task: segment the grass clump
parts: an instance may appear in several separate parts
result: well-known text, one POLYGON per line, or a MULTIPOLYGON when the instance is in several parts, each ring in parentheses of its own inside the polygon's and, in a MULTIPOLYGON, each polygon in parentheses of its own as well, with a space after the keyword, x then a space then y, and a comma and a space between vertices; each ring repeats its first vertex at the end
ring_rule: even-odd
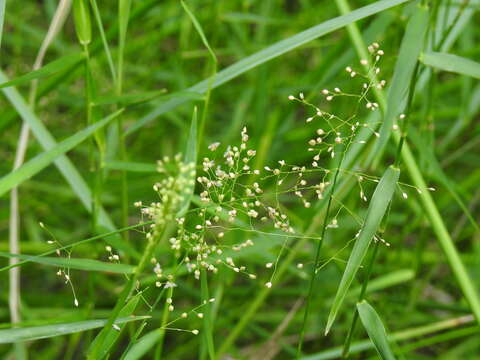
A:
POLYGON ((322 3, 287 1, 197 3, 190 1, 100 3, 94 0, 64 0, 57 2, 0 2, 1 67, 0 72, 2 146, 0 231, 9 242, 0 244, 0 275, 5 285, 1 300, 0 357, 8 359, 290 359, 377 358, 386 359, 476 359, 479 353, 478 232, 478 123, 478 2, 384 0, 368 3, 344 0, 322 3))

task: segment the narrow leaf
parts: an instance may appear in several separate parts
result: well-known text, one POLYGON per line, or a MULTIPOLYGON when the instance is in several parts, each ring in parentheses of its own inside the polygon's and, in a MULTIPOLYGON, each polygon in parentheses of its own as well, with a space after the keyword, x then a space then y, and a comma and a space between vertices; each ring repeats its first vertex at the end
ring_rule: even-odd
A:
POLYGON ((380 318, 377 313, 371 305, 369 305, 367 301, 363 300, 363 301, 357 304, 357 309, 359 313, 359 316, 366 330, 369 337, 373 343, 376 349, 380 356, 384 360, 396 360, 391 350, 389 345, 385 328, 380 318))
POLYGON ((135 94, 125 94, 123 95, 99 97, 95 99, 93 104, 94 106, 115 104, 119 104, 122 106, 127 106, 134 105, 150 101, 155 99, 165 94, 167 89, 162 89, 160 90, 146 92, 135 94))
MULTIPOLYGON (((217 87, 243 74, 256 67, 282 55, 318 38, 341 28, 349 24, 403 3, 409 0, 381 0, 353 11, 348 14, 331 19, 269 46, 237 62, 217 73, 212 84, 210 78, 206 79, 187 89, 189 91, 200 93, 205 93, 209 88, 210 82, 212 89, 217 87)), ((126 133, 129 134, 137 130, 146 124, 154 120, 162 114, 186 102, 188 99, 175 98, 155 108, 148 114, 128 128, 126 133)))
POLYGON ((114 170, 118 170, 134 172, 147 173, 157 173, 157 167, 155 164, 134 162, 112 160, 105 163, 105 168, 114 170))
POLYGON ((60 268, 67 268, 86 271, 94 271, 114 273, 130 274, 134 272, 134 267, 126 264, 110 263, 100 261, 92 259, 71 258, 38 256, 22 254, 13 254, 5 252, 0 252, 0 257, 11 258, 17 258, 23 260, 60 268))
MULTIPOLYGON (((10 87, 2 90, 5 95, 22 119, 28 124, 31 129, 33 134, 44 150, 50 150, 56 146, 57 142, 42 122, 27 104, 25 100, 20 94, 15 87, 10 87)), ((55 164, 84 206, 89 211, 91 211, 92 197, 91 191, 80 173, 66 155, 61 155, 55 160, 55 164)), ((123 251, 136 258, 140 257, 139 253, 130 245, 124 242, 118 234, 116 234, 104 239, 111 245, 117 249, 123 251)), ((114 224, 105 210, 101 207, 99 223, 106 231, 111 232, 116 230, 114 224)), ((0 69, 0 81, 8 81, 8 79, 0 69)))
POLYGON ((193 13, 189 8, 185 1, 181 0, 181 4, 187 14, 190 18, 202 41, 204 45, 207 49, 214 63, 218 62, 215 54, 210 46, 208 41, 205 35, 201 25, 198 21, 193 13))
MULTIPOLYGON (((87 320, 89 321, 84 321, 68 323, 56 324, 41 326, 0 330, 0 344, 29 341, 60 336, 89 330, 102 327, 107 323, 107 320, 87 320)), ((131 317, 118 318, 115 324, 124 324, 133 321, 144 320, 150 316, 131 316, 131 317)))
POLYGON ((393 195, 400 173, 400 169, 390 166, 386 171, 382 177, 376 188, 369 205, 364 223, 350 255, 345 271, 343 275, 332 306, 328 319, 325 333, 328 333, 343 302, 347 294, 349 288, 366 254, 371 241, 379 228, 382 220, 393 195))
POLYGON ((419 133, 414 129, 409 129, 409 137, 413 143, 417 146, 421 153, 426 159, 433 176, 440 182, 441 182, 450 193, 472 225, 478 231, 480 231, 480 227, 473 215, 459 194, 456 183, 451 180, 443 170, 440 163, 436 157, 434 149, 426 145, 419 133))
MULTIPOLYGON (((112 347, 120 335, 122 330, 123 330, 124 326, 122 326, 116 329, 104 327, 94 340, 89 349, 96 349, 95 355, 99 357, 96 359, 101 359, 105 357, 109 352, 112 347), (104 340, 99 343, 99 339, 104 340)), ((118 315, 121 318, 127 317, 132 315, 136 308, 141 297, 141 292, 131 298, 127 303, 120 311, 118 315)))
POLYGON ((459 74, 466 75, 475 78, 480 79, 480 63, 474 61, 467 58, 461 57, 453 54, 434 52, 423 53, 420 57, 420 61, 426 65, 445 71, 452 72, 459 74))
POLYGON ((105 33, 104 27, 102 21, 100 12, 96 0, 90 0, 90 4, 95 18, 100 35, 103 46, 114 82, 116 82, 116 74, 110 49, 105 33))
POLYGON ((136 360, 140 359, 155 345, 162 335, 162 333, 159 329, 155 329, 142 337, 129 349, 125 356, 124 360, 136 360))
POLYGON ((71 66, 84 59, 85 57, 84 53, 76 53, 78 54, 68 55, 60 58, 49 63, 41 68, 37 70, 32 71, 28 73, 18 77, 12 80, 0 83, 0 88, 4 88, 12 86, 15 86, 30 82, 31 80, 43 78, 48 76, 53 75, 71 66))
POLYGON ((1 43, 3 31, 4 19, 5 12, 6 0, 0 0, 0 46, 1 48, 1 43))
POLYGON ((56 158, 70 150, 86 139, 96 131, 104 126, 117 117, 123 110, 120 110, 116 112, 98 122, 78 132, 47 151, 38 155, 24 164, 24 165, 8 174, 0 179, 0 196, 4 194, 13 188, 19 185, 24 181, 33 176, 52 163, 56 158))
POLYGON ((387 100, 387 106, 383 122, 380 131, 380 136, 374 151, 371 153, 371 157, 379 158, 378 154, 382 153, 390 137, 395 117, 397 117, 402 112, 405 101, 408 94, 411 78, 424 43, 425 35, 429 21, 429 10, 424 6, 418 4, 408 23, 404 37, 403 37, 399 53, 395 66, 393 78, 389 90, 387 100))

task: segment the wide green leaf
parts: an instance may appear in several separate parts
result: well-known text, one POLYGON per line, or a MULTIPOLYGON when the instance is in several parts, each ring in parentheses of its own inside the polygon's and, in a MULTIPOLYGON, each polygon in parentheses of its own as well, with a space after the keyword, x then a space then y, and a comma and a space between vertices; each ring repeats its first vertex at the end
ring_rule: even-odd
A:
POLYGON ((30 178, 52 163, 56 158, 70 150, 82 142, 101 128, 117 117, 123 110, 119 110, 96 123, 78 132, 46 151, 33 158, 17 169, 16 169, 0 179, 0 196, 4 194, 13 188, 18 186, 24 181, 30 178))
POLYGON ((373 343, 376 349, 380 356, 384 360, 396 360, 391 350, 389 345, 385 328, 380 318, 377 313, 371 305, 369 305, 367 301, 363 300, 363 301, 357 304, 357 309, 359 313, 359 316, 366 330, 369 337, 373 343))
POLYGON ((420 59, 421 62, 428 66, 436 68, 440 70, 451 72, 468 76, 475 78, 480 79, 480 63, 474 61, 470 59, 458 56, 453 54, 436 52, 429 52, 421 54, 420 59))
POLYGON ((345 298, 352 282, 367 252, 369 246, 372 240, 379 228, 395 190, 400 173, 400 169, 390 166, 386 171, 379 182, 375 190, 369 205, 364 223, 353 248, 349 258, 333 303, 328 319, 325 333, 328 333, 345 298))
MULTIPOLYGON (((229 66, 216 74, 213 82, 209 77, 186 90, 200 93, 204 93, 208 91, 210 84, 212 89, 217 87, 245 73, 254 68, 301 46, 322 36, 339 29, 349 24, 380 12, 408 1, 409 0, 381 0, 353 11, 348 14, 333 18, 290 37, 280 41, 229 66)), ((146 124, 154 120, 159 116, 188 101, 182 98, 175 98, 157 107, 127 129, 127 134, 134 132, 146 124)))
MULTIPOLYGON (((107 320, 89 320, 87 321, 81 321, 77 322, 56 324, 23 328, 17 328, 4 330, 0 330, 0 344, 28 341, 54 337, 80 332, 102 327, 107 323, 107 320)), ((149 318, 149 316, 131 316, 117 319, 115 323, 117 325, 149 318)))
POLYGON ((130 274, 134 272, 134 267, 126 264, 110 263, 100 261, 92 259, 71 258, 57 257, 49 257, 20 254, 13 254, 4 252, 0 252, 0 257, 11 258, 16 258, 50 266, 62 268, 67 268, 86 271, 95 271, 115 273, 130 274))
POLYGON ((77 53, 75 54, 69 55, 62 57, 47 64, 41 68, 37 70, 32 71, 9 81, 5 81, 0 84, 0 88, 4 88, 19 85, 30 82, 31 80, 43 78, 48 76, 53 75, 77 63, 85 58, 85 53, 77 53))

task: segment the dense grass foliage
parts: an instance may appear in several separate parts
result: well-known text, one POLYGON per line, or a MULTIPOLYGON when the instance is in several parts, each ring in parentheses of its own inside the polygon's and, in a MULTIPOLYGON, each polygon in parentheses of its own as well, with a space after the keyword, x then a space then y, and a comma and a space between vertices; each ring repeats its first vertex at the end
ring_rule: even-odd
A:
POLYGON ((0 357, 7 359, 257 359, 478 359, 480 355, 480 189, 480 0, 192 1, 0 0, 0 139, 0 283, 0 357))

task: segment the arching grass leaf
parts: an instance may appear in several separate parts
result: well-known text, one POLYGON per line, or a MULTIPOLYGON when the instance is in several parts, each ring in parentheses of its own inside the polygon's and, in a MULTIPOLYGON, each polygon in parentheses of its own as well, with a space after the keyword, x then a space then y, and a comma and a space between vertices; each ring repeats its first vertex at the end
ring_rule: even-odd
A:
POLYGON ((43 78, 48 76, 53 75, 81 61, 85 58, 85 53, 76 53, 78 54, 69 55, 62 57, 47 64, 41 68, 37 70, 32 71, 28 73, 18 77, 12 80, 0 83, 0 88, 4 88, 19 85, 30 82, 31 80, 43 78))
POLYGON ((364 223, 350 255, 345 271, 343 275, 332 306, 328 319, 325 333, 328 333, 345 298, 349 288, 366 254, 371 241, 379 228, 388 206, 395 190, 400 173, 400 169, 390 166, 383 175, 377 186, 370 202, 364 223))
POLYGON ((57 257, 47 257, 30 255, 20 254, 13 254, 4 252, 0 252, 0 257, 11 258, 16 258, 50 266, 61 268, 67 268, 86 271, 94 271, 116 273, 129 274, 133 273, 134 267, 130 265, 104 262, 92 259, 69 258, 57 257))
POLYGON ((474 78, 480 79, 480 63, 474 61, 467 58, 461 57, 453 54, 434 52, 427 52, 420 55, 420 61, 426 65, 436 68, 440 70, 446 71, 473 77, 474 78))
POLYGON ((98 122, 80 131, 46 151, 33 158, 20 167, 0 179, 0 196, 4 194, 13 188, 19 185, 24 181, 30 178, 52 163, 56 158, 70 150, 82 142, 101 128, 117 117, 123 110, 120 110, 116 112, 98 122))
MULTIPOLYGON (((282 55, 320 37, 339 29, 351 23, 380 12, 408 1, 409 0, 381 0, 361 8, 355 10, 348 14, 331 19, 269 46, 229 66, 216 74, 214 81, 211 85, 212 89, 217 87, 243 74, 256 67, 282 55)), ((162 114, 186 102, 187 99, 179 98, 175 98, 157 107, 148 114, 127 129, 127 134, 134 132, 146 124, 152 121, 162 114)), ((186 90, 200 93, 206 93, 212 80, 209 78, 198 83, 186 90)))
MULTIPOLYGON (((25 328, 17 328, 4 330, 0 330, 0 344, 10 343, 28 341, 54 337, 80 332, 102 327, 106 324, 107 320, 89 320, 87 321, 83 321, 68 323, 29 327, 25 328)), ((128 317, 120 318, 114 323, 117 325, 149 318, 149 316, 132 316, 128 317)))
POLYGON ((380 129, 380 136, 374 151, 371 153, 371 157, 376 157, 376 162, 379 159, 390 137, 394 120, 403 110, 403 105, 408 94, 411 78, 420 54, 423 48, 424 41, 429 22, 429 10, 424 6, 418 4, 408 24, 402 42, 398 58, 396 62, 393 78, 388 93, 386 110, 382 125, 380 129))
POLYGON ((384 360, 396 360, 391 350, 389 345, 385 328, 380 318, 377 313, 371 305, 369 305, 367 301, 363 300, 363 301, 357 304, 357 309, 359 313, 359 316, 366 330, 369 337, 372 341, 376 349, 380 356, 384 360))

